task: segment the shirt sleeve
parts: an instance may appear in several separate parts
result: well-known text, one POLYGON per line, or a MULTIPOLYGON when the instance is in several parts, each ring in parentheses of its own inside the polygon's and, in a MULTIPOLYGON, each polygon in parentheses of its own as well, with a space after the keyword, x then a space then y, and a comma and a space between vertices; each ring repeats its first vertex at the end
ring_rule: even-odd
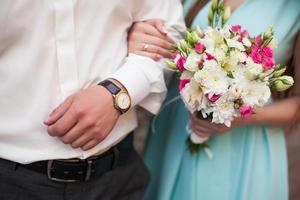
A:
MULTIPOLYGON (((156 62, 149 58, 133 54, 129 54, 122 66, 115 72, 111 75, 109 77, 117 80, 123 84, 126 89, 127 89, 132 100, 132 107, 139 105, 153 114, 157 114, 164 99, 167 91, 164 76, 164 67, 165 69, 164 61, 156 62)), ((164 20, 167 27, 168 35, 176 42, 181 36, 185 29, 182 11, 182 6, 179 0, 160 0, 158 1, 148 0, 139 1, 141 4, 134 15, 134 21, 142 21, 150 19, 160 19, 164 20)))

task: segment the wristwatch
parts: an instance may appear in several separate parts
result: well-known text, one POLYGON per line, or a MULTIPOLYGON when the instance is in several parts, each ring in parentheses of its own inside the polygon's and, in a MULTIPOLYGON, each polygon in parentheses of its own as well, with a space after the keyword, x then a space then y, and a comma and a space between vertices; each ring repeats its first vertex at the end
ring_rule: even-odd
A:
POLYGON ((123 89, 119 87, 111 81, 109 80, 105 80, 101 82, 97 85, 100 85, 107 89, 112 95, 114 100, 114 107, 122 114, 126 113, 130 108, 131 106, 131 99, 127 91, 128 90, 123 89))

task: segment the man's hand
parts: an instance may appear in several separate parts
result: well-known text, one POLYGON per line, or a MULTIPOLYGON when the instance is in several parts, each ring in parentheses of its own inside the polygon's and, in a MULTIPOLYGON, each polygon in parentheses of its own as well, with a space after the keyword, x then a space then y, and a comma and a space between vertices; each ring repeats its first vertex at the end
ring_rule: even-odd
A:
POLYGON ((101 86, 93 86, 93 87, 80 91, 69 97, 51 113, 49 118, 43 122, 48 126, 48 133, 52 136, 58 137, 66 144, 70 144, 74 148, 81 148, 84 150, 89 150, 104 140, 114 127, 119 117, 120 113, 114 107, 113 98, 110 92, 101 86))

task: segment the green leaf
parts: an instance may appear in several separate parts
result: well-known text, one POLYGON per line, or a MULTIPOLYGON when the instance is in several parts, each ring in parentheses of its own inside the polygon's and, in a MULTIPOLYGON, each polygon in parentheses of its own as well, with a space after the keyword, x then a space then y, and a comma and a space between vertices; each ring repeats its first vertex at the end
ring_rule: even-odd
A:
POLYGON ((230 70, 227 74, 228 77, 234 79, 234 75, 233 74, 230 70))

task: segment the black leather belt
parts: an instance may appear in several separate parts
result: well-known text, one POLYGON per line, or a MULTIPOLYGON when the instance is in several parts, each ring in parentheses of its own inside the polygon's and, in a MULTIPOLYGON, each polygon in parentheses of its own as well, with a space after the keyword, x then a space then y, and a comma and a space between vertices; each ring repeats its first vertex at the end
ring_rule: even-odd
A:
POLYGON ((53 160, 49 160, 36 162, 29 164, 24 165, 20 164, 18 165, 27 169, 35 171, 47 175, 49 179, 58 182, 71 182, 88 181, 96 177, 98 177, 110 171, 128 160, 133 149, 133 134, 129 134, 124 140, 117 145, 106 152, 98 156, 94 156, 84 160, 79 159, 53 160))

